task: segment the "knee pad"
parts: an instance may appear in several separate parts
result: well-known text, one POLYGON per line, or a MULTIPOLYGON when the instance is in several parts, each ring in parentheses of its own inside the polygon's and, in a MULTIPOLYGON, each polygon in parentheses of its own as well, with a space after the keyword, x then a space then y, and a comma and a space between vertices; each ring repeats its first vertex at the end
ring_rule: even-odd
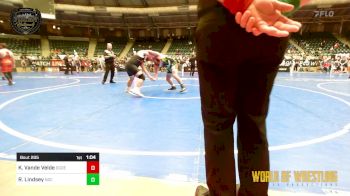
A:
POLYGON ((140 74, 142 75, 138 75, 137 78, 144 80, 146 79, 144 75, 145 74, 140 74))

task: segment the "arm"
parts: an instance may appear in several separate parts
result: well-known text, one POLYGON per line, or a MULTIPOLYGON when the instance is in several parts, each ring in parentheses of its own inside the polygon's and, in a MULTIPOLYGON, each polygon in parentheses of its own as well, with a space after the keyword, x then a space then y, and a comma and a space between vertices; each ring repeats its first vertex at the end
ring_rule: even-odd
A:
POLYGON ((116 55, 112 54, 113 53, 107 50, 105 50, 104 53, 104 57, 105 59, 114 58, 115 56, 116 55))
POLYGON ((156 57, 160 57, 161 55, 162 54, 156 51, 150 50, 149 49, 148 53, 156 57))
POLYGON ((162 62, 155 62, 154 65, 154 73, 155 71, 154 75, 154 79, 157 80, 158 78, 158 72, 160 68, 160 63, 162 62))
POLYGON ((163 62, 161 60, 163 55, 160 53, 156 51, 149 50, 148 52, 150 56, 151 54, 152 58, 151 58, 154 64, 154 79, 157 80, 158 78, 158 72, 160 68, 160 64, 163 62))
POLYGON ((8 50, 8 54, 11 60, 13 67, 15 66, 15 60, 14 55, 12 51, 8 50))
POLYGON ((15 59, 13 53, 11 51, 11 58, 13 66, 14 68, 15 66, 15 59))
POLYGON ((144 64, 139 65, 141 66, 142 70, 146 75, 149 79, 150 77, 150 80, 154 81, 155 80, 150 74, 146 67, 145 68, 144 64))

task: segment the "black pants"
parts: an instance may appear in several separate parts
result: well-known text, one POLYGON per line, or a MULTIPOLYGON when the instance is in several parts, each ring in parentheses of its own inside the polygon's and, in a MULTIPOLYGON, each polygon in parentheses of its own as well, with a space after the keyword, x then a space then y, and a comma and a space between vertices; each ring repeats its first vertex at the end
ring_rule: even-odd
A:
POLYGON ((299 65, 297 63, 294 67, 294 70, 292 71, 298 71, 298 69, 299 65))
POLYGON ((70 70, 71 74, 73 74, 73 68, 70 64, 66 64, 66 67, 65 74, 68 74, 70 70))
POLYGON ((282 60, 287 44, 287 39, 274 38, 264 35, 256 37, 248 33, 235 23, 234 16, 221 6, 217 6, 200 16, 196 34, 198 70, 199 74, 202 116, 204 127, 206 174, 207 183, 212 196, 234 196, 236 192, 235 165, 234 152, 233 124, 236 118, 238 122, 237 138, 238 154, 238 167, 240 182, 239 195, 253 195, 262 196, 267 195, 268 183, 253 183, 251 171, 261 170, 265 171, 269 170, 269 155, 265 121, 268 113, 269 97, 278 68, 282 60))
POLYGON ((190 68, 190 76, 194 76, 195 68, 196 67, 191 65, 190 68))
POLYGON ((105 66, 105 73, 103 78, 103 82, 106 82, 109 72, 111 72, 110 81, 111 82, 112 82, 114 77, 115 71, 115 67, 113 63, 106 63, 105 66))

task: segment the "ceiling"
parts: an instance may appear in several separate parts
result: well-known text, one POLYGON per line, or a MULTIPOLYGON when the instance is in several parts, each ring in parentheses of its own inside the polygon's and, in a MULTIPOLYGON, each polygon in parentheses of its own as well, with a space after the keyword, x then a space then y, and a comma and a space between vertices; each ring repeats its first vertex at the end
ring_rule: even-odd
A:
POLYGON ((172 6, 177 5, 175 6, 182 5, 197 4, 198 0, 55 0, 55 3, 66 4, 80 5, 91 6, 109 6, 130 7, 155 7, 172 6))
MULTIPOLYGON (((57 23, 61 25, 97 27, 104 28, 148 28, 182 28, 195 27, 198 20, 196 10, 182 10, 170 13, 148 14, 115 14, 106 12, 106 7, 135 8, 155 8, 160 7, 165 9, 170 6, 185 7, 189 5, 196 5, 199 0, 54 0, 56 7, 56 20, 47 20, 46 23, 57 23), (65 11, 61 9, 57 9, 58 5, 66 5, 75 6, 79 5, 94 8, 94 12, 88 12, 83 9, 73 11, 65 11), (101 8, 101 10, 96 12, 95 8, 101 8)), ((305 23, 320 22, 331 22, 350 21, 350 3, 344 4, 336 4, 329 6, 321 6, 322 8, 314 5, 305 7, 295 13, 293 17, 305 23), (316 10, 333 10, 335 14, 333 17, 326 17, 314 18, 316 10)), ((15 3, 11 5, 1 4, 0 2, 0 16, 8 16, 12 9, 21 5, 15 3)), ((13 2, 20 1, 18 0, 10 0, 13 2)), ((326 0, 317 0, 320 1, 328 1, 326 0)), ((330 2, 336 2, 335 0, 330 2)))

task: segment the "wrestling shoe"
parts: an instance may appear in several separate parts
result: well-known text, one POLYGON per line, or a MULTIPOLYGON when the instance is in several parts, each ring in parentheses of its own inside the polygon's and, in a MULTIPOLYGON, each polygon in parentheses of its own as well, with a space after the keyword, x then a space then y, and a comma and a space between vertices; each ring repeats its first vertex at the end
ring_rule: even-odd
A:
POLYGON ((186 91, 186 87, 182 84, 180 85, 181 87, 180 93, 185 92, 186 91))
POLYGON ((172 87, 167 90, 176 90, 176 86, 170 86, 172 87))
POLYGON ((134 89, 136 88, 132 89, 128 92, 131 94, 135 96, 141 97, 145 97, 144 96, 140 91, 139 89, 134 89))

